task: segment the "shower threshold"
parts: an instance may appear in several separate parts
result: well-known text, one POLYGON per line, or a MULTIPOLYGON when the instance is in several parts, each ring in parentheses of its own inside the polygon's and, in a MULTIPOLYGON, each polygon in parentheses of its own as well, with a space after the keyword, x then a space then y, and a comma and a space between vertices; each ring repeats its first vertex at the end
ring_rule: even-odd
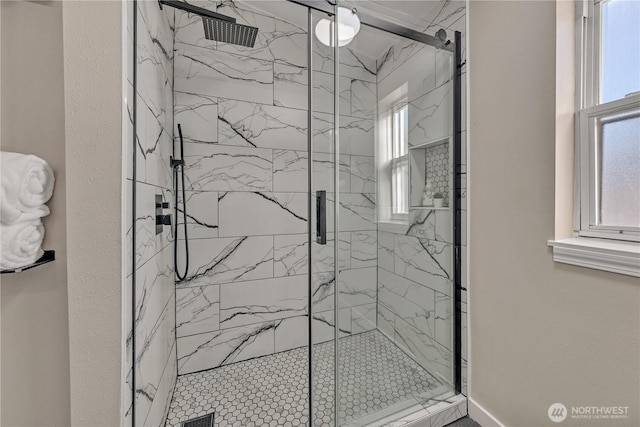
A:
MULTIPOLYGON (((241 426, 308 426, 308 347, 295 349, 228 365, 206 371, 183 375, 178 378, 165 426, 179 426, 182 421, 212 412, 216 413, 216 427, 241 426)), ((421 367, 377 329, 368 332, 339 338, 340 354, 339 412, 340 425, 357 426, 377 424, 374 420, 391 420, 396 413, 400 416, 422 409, 436 397, 451 388, 421 367)), ((314 426, 334 427, 333 390, 334 386, 333 341, 314 345, 314 426)))

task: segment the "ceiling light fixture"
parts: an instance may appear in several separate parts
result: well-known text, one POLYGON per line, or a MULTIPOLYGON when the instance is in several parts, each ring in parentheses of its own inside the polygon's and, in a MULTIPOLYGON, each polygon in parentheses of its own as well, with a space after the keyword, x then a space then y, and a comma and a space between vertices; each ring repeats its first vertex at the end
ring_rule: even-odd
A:
MULTIPOLYGON (((346 45, 351 42, 358 33, 360 29, 360 21, 357 15, 357 10, 342 7, 338 7, 337 17, 338 25, 338 46, 341 47, 346 45)), ((318 40, 326 46, 333 47, 334 31, 334 21, 329 19, 321 19, 317 24, 315 28, 315 33, 318 40)))

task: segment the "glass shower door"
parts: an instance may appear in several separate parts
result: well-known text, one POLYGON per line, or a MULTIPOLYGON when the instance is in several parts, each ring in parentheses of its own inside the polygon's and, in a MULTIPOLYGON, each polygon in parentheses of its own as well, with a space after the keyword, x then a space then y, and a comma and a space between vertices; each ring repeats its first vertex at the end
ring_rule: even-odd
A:
MULTIPOLYGON (((439 48, 363 24, 358 34, 346 45, 333 51, 338 63, 336 82, 337 135, 334 142, 339 155, 339 187, 334 198, 338 216, 332 232, 345 247, 336 253, 337 275, 334 313, 339 333, 335 337, 337 426, 366 426, 385 420, 389 422, 430 405, 433 398, 453 391, 454 385, 454 184, 453 173, 454 119, 453 51, 444 44, 439 48)), ((348 14, 356 2, 340 2, 348 14)))
MULTIPOLYGON (((431 406, 435 399, 453 394, 455 381, 454 362, 454 196, 454 58, 452 46, 433 39, 429 44, 397 35, 391 31, 362 24, 358 34, 340 47, 333 47, 331 33, 323 37, 322 31, 331 31, 335 16, 313 10, 310 14, 310 137, 309 156, 311 216, 309 267, 310 365, 311 426, 364 426, 393 421, 431 406)), ((349 4, 340 2, 339 13, 358 14, 349 4)))

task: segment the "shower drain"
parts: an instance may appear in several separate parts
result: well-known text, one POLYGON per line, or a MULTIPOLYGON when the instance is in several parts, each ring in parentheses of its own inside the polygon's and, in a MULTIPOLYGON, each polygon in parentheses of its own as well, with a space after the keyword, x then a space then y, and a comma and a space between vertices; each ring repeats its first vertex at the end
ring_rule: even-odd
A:
POLYGON ((182 422, 181 427, 214 427, 214 412, 209 414, 182 422))

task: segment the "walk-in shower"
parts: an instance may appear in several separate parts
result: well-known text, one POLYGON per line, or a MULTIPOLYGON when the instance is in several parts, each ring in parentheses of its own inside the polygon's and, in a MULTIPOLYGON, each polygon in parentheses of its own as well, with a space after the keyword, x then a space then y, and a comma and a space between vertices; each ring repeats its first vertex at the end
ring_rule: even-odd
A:
MULTIPOLYGON (((215 426, 384 426, 396 421, 437 416, 428 424, 437 427, 459 415, 463 379, 462 368, 460 236, 461 198, 461 38, 453 25, 429 17, 421 32, 384 19, 376 8, 385 2, 267 1, 200 1, 193 4, 164 0, 157 2, 133 2, 129 32, 134 49, 131 88, 136 103, 131 115, 136 138, 131 145, 131 317, 127 377, 131 392, 127 423, 138 426, 176 426, 212 413, 215 426), (174 225, 155 234, 147 204, 157 198, 170 202, 174 225)), ((411 13, 440 14, 449 2, 440 3, 415 9, 411 13)))

